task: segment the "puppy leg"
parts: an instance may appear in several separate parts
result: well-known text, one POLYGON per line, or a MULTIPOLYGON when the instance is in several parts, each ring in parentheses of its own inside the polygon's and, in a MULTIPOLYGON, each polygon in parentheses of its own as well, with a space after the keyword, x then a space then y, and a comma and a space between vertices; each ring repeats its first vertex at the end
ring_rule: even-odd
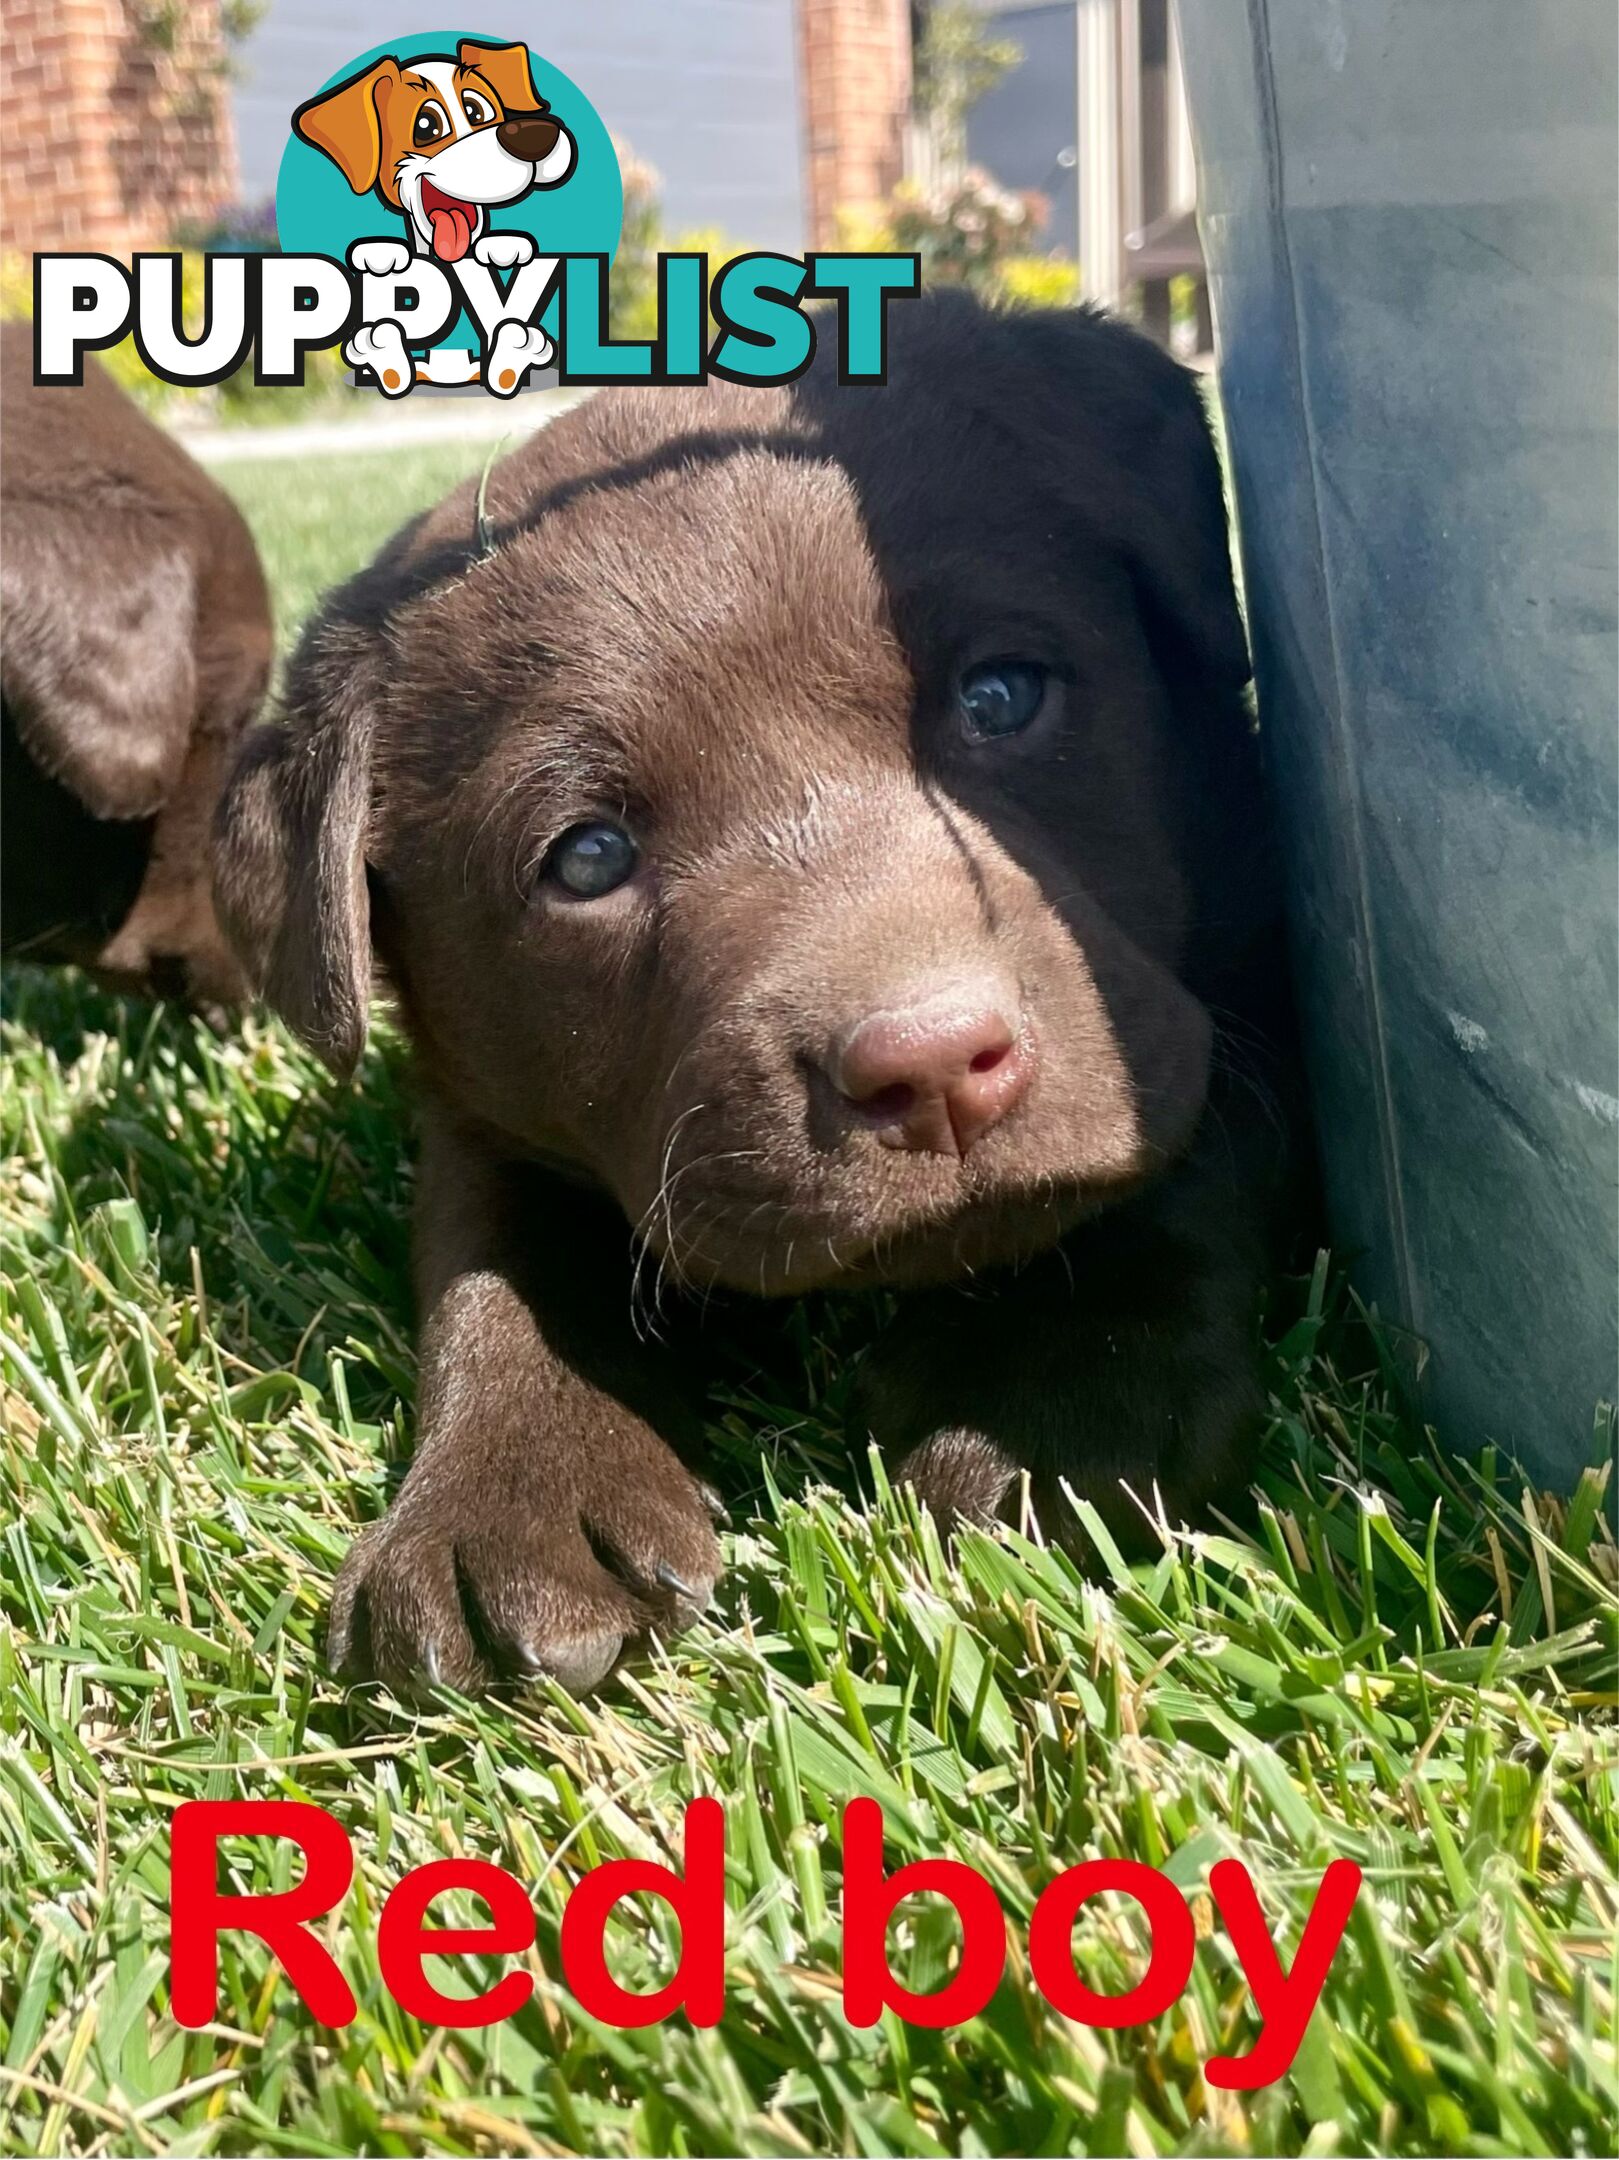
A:
POLYGON ((1263 1240, 1239 1189, 1194 1168, 1175 1174, 1159 1189, 1080 1231, 1027 1267, 910 1298, 871 1354, 857 1410, 863 1423, 943 1521, 1016 1516, 1025 1471, 1036 1513, 1048 1535, 1062 1540, 1077 1526, 1063 1486, 1094 1503, 1120 1539, 1139 1548, 1151 1538, 1133 1494, 1150 1509, 1158 1492, 1172 1521, 1194 1516, 1212 1497, 1240 1491, 1263 1413, 1255 1329, 1263 1240))
POLYGON ((611 1669, 625 1643, 653 1629, 674 1633, 706 1604, 722 1567, 710 1515, 717 1504, 659 1433, 695 1431, 697 1394, 673 1357, 636 1341, 630 1325, 628 1232, 615 1210, 541 1172, 503 1162, 436 1113, 425 1132, 416 1236, 422 1306, 420 1434, 410 1473, 388 1514, 360 1537, 337 1578, 328 1648, 335 1669, 399 1681, 418 1673, 470 1690, 501 1676, 547 1671, 578 1692, 594 1687, 611 1669))

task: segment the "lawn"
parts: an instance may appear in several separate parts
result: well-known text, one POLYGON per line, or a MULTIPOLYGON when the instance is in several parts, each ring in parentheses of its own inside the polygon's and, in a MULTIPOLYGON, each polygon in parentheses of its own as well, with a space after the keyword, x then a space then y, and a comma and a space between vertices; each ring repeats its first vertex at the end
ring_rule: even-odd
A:
MULTIPOLYGON (((791 1376, 729 1403, 714 1435, 734 1530, 713 1620, 580 1705, 546 1684, 482 1705, 336 1687, 318 1657, 328 1585, 355 1527, 375 1517, 408 1443, 414 1378, 405 1267, 408 1109, 399 1043, 381 1027, 355 1087, 338 1086, 266 1023, 219 1040, 193 1021, 21 973, 10 985, 0 1097, 0 1483, 0 2150, 11 2152, 838 2154, 1599 2153, 1615 2149, 1614 1962, 1619 1873, 1615 1556, 1594 1468, 1570 1495, 1528 1494, 1505 1455, 1448 1465, 1400 1407, 1396 1380, 1331 1270, 1278 1290, 1268 1339, 1273 1411, 1246 1530, 1173 1539, 1155 1564, 1126 1568, 1099 1529, 1080 1566, 1032 1537, 970 1535, 953 1554, 842 1440, 848 1361, 834 1317, 803 1326, 791 1376), (190 1796, 315 1799, 355 1837, 357 1884, 326 1935, 360 2002, 346 2031, 316 2027, 256 1942, 226 1939, 219 2024, 188 2034, 167 2016, 167 1841, 172 1808, 190 1796), (580 1872, 611 1856, 677 1857, 683 1803, 706 1792, 726 1806, 728 2011, 716 2029, 592 2027, 557 1982, 560 1910, 580 1872), (1013 1925, 1007 1977, 986 2014, 952 2031, 844 2022, 839 1987, 840 1811, 856 1793, 882 1802, 891 1860, 951 1853, 990 1876, 1013 1925), (1034 1989, 1020 1945, 1036 1895, 1062 1867, 1124 1854, 1166 1869, 1201 1920, 1192 1987, 1154 2026, 1106 2032, 1064 2022, 1034 1989), (379 1901, 411 1863, 463 1852, 495 1859, 521 1877, 538 1910, 534 2000, 512 2021, 462 2033, 421 2029, 381 1989, 374 1944, 379 1901), (1247 1992, 1204 1885, 1222 1855, 1247 1861, 1286 1963, 1325 1863, 1355 1858, 1366 1881, 1314 2023, 1286 2079, 1246 2097, 1204 2082, 1205 2059, 1252 2043, 1247 1992)), ((265 548, 288 631, 318 590, 485 453, 468 445, 413 462, 388 454, 225 469, 265 548)), ((1116 1992, 1141 1968, 1139 1914, 1110 1899, 1089 1907, 1073 1942, 1081 1974, 1116 1992)), ((626 1985, 651 1986, 676 1947, 664 1908, 622 1905, 610 1957, 626 1985)), ((952 1923, 932 1901, 908 1907, 892 1938, 896 1975, 927 1988, 947 1969, 952 1923)), ((286 1854, 233 1847, 239 1886, 284 1886, 286 1854)))

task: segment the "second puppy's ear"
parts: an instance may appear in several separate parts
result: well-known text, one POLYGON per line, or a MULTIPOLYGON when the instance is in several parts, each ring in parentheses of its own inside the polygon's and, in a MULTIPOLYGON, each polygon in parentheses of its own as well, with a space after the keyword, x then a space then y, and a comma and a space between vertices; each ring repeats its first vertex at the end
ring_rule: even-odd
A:
POLYGON ((196 589, 192 563, 162 519, 136 511, 78 510, 68 503, 45 506, 27 496, 8 502, 0 596, 5 625, 0 688, 23 745, 43 771, 66 786, 93 816, 111 821, 149 817, 162 807, 179 779, 197 716, 196 589))
POLYGON ((350 678, 313 714, 293 707, 288 725, 258 727, 247 737, 215 820, 214 892, 220 919, 251 983, 306 1046, 343 1078, 352 1073, 366 1041, 372 962, 365 852, 371 803, 372 721, 350 678))

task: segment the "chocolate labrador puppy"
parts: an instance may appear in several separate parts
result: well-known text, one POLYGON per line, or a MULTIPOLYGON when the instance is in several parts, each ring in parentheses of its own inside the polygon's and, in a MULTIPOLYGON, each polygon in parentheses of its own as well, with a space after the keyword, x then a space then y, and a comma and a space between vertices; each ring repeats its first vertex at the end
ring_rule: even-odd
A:
POLYGON ((243 995, 243 980, 214 917, 207 860, 212 818, 234 747, 262 701, 273 651, 269 600, 253 541, 233 504, 180 447, 145 416, 93 360, 80 386, 36 387, 29 325, 0 329, 0 516, 3 520, 0 653, 0 932, 8 955, 84 965, 110 986, 229 1003, 243 995))
POLYGON ((311 624, 292 670, 286 725, 252 737, 222 809, 217 877, 223 916, 274 1007, 340 1072, 361 1053, 375 954, 414 1044, 426 1107, 417 1248, 423 1317, 420 1445, 398 1500, 350 1554, 337 1587, 330 1652, 349 1671, 473 1684, 534 1669, 592 1686, 638 1633, 678 1625, 703 1605, 721 1568, 708 1491, 686 1461, 700 1418, 695 1315, 714 1290, 779 1298, 826 1286, 892 1285, 898 1314, 866 1356, 859 1423, 943 1516, 986 1518, 1017 1504, 1024 1472, 1052 1533, 1073 1520, 1065 1484, 1141 1527, 1122 1482, 1180 1514, 1240 1476, 1260 1415, 1254 1324, 1273 1200, 1285 1162, 1283 960, 1218 466, 1194 382, 1132 331, 1089 313, 1002 315, 943 297, 895 309, 888 385, 845 389, 822 361, 790 389, 609 392, 566 416, 493 469, 400 535, 311 624))

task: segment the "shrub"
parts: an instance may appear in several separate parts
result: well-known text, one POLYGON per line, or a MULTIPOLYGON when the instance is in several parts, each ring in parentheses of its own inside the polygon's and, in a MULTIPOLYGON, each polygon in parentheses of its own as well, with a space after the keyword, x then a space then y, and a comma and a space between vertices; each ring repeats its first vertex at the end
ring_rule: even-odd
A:
POLYGON ((1080 286, 1078 265, 1063 256, 1011 256, 1001 264, 998 276, 999 296, 1020 305, 1052 307, 1071 306, 1078 302, 1080 286))
POLYGON ((1078 267, 1060 255, 1041 256, 1030 250, 1046 217, 1046 204, 1038 195, 1007 190, 981 169, 968 167, 958 178, 928 190, 911 180, 901 182, 877 210, 843 210, 837 219, 840 245, 859 252, 904 252, 919 255, 922 286, 960 284, 986 297, 1043 305, 1071 304, 1078 293, 1078 267))

